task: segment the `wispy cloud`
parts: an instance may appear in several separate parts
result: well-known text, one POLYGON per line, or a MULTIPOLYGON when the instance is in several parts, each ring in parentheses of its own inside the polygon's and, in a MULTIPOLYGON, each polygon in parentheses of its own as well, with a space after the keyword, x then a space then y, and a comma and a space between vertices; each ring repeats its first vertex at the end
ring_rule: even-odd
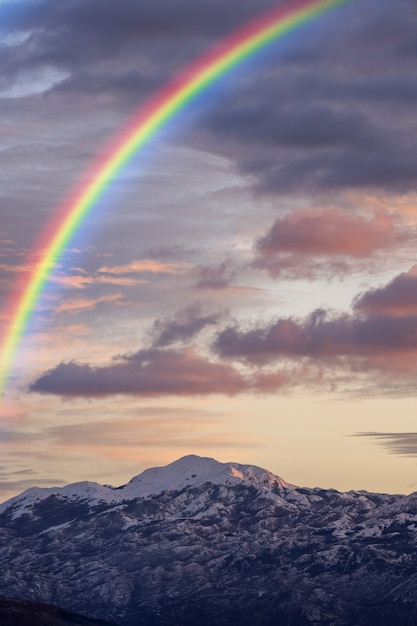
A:
POLYGON ((66 299, 54 308, 54 314, 67 313, 73 314, 82 311, 91 310, 104 303, 119 306, 123 305, 123 298, 121 294, 109 294, 107 295, 101 296, 95 299, 82 298, 72 299, 66 299))
POLYGON ((374 439, 377 443, 385 448, 389 453, 402 456, 411 457, 417 456, 417 432, 404 432, 400 433, 390 432, 365 432, 363 433, 358 433, 353 436, 360 437, 364 437, 374 439))
POLYGON ((76 289, 84 289, 91 286, 98 285, 111 285, 131 287, 146 282, 145 280, 140 280, 123 276, 116 276, 108 275, 110 276, 94 275, 68 275, 56 274, 50 278, 51 282, 52 282, 65 287, 76 289))
POLYGON ((156 347, 162 347, 170 345, 179 341, 181 342, 188 341, 193 338, 206 328, 216 326, 224 316, 220 313, 209 313, 203 309, 201 304, 194 303, 183 309, 177 312, 173 318, 157 319, 154 323, 152 331, 153 338, 153 345, 156 347))
POLYGON ((222 263, 214 265, 197 266, 195 270, 196 278, 196 287, 199 289, 222 290, 228 288, 238 272, 236 267, 232 262, 223 261, 222 263))

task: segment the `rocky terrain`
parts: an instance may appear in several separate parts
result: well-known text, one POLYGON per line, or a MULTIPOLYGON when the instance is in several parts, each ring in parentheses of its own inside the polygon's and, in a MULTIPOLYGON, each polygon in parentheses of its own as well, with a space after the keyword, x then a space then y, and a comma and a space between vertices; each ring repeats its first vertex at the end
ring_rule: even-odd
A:
POLYGON ((385 626, 417 624, 417 495, 391 495, 354 491, 343 493, 332 490, 297 487, 261 468, 188 455, 164 468, 148 469, 119 489, 88 482, 48 489, 33 488, 0 505, 0 590, 3 595, 54 604, 93 618, 109 620, 121 626, 302 626, 312 624, 324 626, 385 626))

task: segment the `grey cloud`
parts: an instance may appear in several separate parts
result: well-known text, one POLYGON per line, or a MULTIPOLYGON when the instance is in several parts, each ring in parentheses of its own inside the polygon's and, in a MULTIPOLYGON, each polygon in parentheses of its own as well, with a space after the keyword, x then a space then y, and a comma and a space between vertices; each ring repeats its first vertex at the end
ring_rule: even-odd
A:
POLYGON ((356 310, 369 316, 374 315, 388 314, 398 316, 407 316, 417 313, 417 267, 415 266, 407 272, 404 272, 395 277, 391 282, 384 286, 366 291, 355 298, 353 305, 356 310))
POLYGON ((349 110, 335 110, 325 103, 302 103, 292 102, 289 106, 284 106, 272 99, 254 101, 249 104, 237 103, 218 109, 210 115, 209 127, 223 137, 238 137, 239 141, 247 143, 252 147, 256 144, 294 146, 309 148, 323 146, 347 145, 365 147, 376 142, 377 134, 363 114, 349 110))
POLYGON ((178 312, 172 319, 156 319, 153 326, 153 333, 154 337, 153 344, 156 347, 164 347, 179 341, 183 342, 193 338, 208 326, 214 326, 218 324, 222 316, 220 313, 210 313, 204 312, 202 305, 197 304, 193 304, 178 312))
MULTIPOLYGON (((385 358, 408 354, 415 357, 417 353, 417 315, 399 319, 386 316, 375 317, 368 319, 357 318, 347 315, 329 315, 325 310, 319 310, 304 319, 283 318, 264 326, 260 326, 247 330, 242 330, 237 326, 230 326, 218 334, 213 345, 214 350, 220 357, 243 359, 251 363, 265 363, 287 358, 292 359, 307 358, 317 360, 336 360, 341 357, 353 359, 358 358, 370 360, 374 357, 385 358)), ((390 368, 390 364, 382 362, 382 367, 390 368)))
POLYGON ((261 159, 252 157, 240 162, 239 167, 242 174, 256 174, 258 181, 256 188, 262 193, 291 192, 302 189, 311 191, 359 188, 373 188, 402 192, 417 190, 417 152, 408 154, 398 149, 393 155, 379 150, 374 152, 347 149, 334 151, 321 150, 308 154, 284 157, 285 156, 268 157, 264 155, 261 159))
MULTIPOLYGON (((414 116, 411 107, 417 98, 415 57, 410 52, 409 63, 400 62, 394 53, 399 41, 415 40, 417 17, 406 5, 393 9, 389 2, 369 2, 365 12, 360 6, 340 28, 335 18, 334 29, 320 44, 321 57, 308 61, 301 58, 290 63, 284 52, 278 63, 267 62, 255 76, 250 73, 250 80, 241 79, 237 90, 222 106, 203 116, 204 128, 213 135, 212 146, 216 150, 216 139, 223 152, 234 154, 240 173, 254 176, 256 189, 263 193, 317 192, 348 188, 373 188, 403 192, 417 189, 417 151, 409 138, 413 133, 414 116)), ((308 44, 312 48, 318 47, 314 37, 308 44)))
POLYGON ((154 349, 142 350, 136 353, 119 357, 109 364, 99 367, 93 367, 87 364, 63 363, 38 378, 30 387, 30 392, 49 393, 69 397, 97 398, 117 394, 121 394, 144 397, 183 396, 203 395, 220 393, 230 395, 234 395, 251 387, 237 370, 227 365, 206 360, 190 350, 177 351, 154 349))
POLYGON ((237 268, 232 266, 230 262, 225 261, 216 265, 197 266, 196 271, 196 288, 201 289, 206 289, 219 290, 227 288, 237 273, 237 268))
MULTIPOLYGON (((415 41, 415 15, 410 16, 408 6, 392 8, 391 2, 369 0, 366 9, 346 7, 350 19, 340 20, 337 15, 318 23, 305 38, 289 38, 276 57, 272 49, 262 64, 250 64, 233 85, 233 98, 223 95, 221 105, 199 119, 198 140, 236 160, 240 173, 254 175, 258 191, 270 193, 357 187, 372 187, 404 191, 416 188, 417 150, 408 142, 412 122, 391 114, 393 98, 399 106, 416 101, 416 64, 402 62, 401 75, 392 59, 397 42, 415 41)), ((25 30, 31 33, 27 40, 7 48, 2 77, 7 84, 23 70, 52 66, 70 74, 52 90, 56 97, 84 99, 89 94, 108 95, 129 111, 146 94, 150 93, 219 37, 276 3, 270 0, 259 3, 241 2, 237 14, 234 2, 214 0, 190 4, 187 0, 133 3, 126 0, 88 0, 58 3, 51 0, 30 2, 21 0, 15 12, 10 7, 5 15, 4 28, 9 32, 25 30)), ((195 104, 191 118, 209 106, 205 99, 195 104)))
MULTIPOLYGON (((262 2, 256 8, 249 3, 241 3, 238 17, 233 3, 213 0, 190 4, 187 0, 177 0, 174 4, 168 0, 160 0, 157 4, 148 0, 139 3, 122 0, 115 3, 111 0, 77 0, 70 2, 55 2, 51 0, 27 1, 21 0, 14 9, 10 7, 4 14, 0 28, 7 32, 26 32, 30 35, 22 41, 8 47, 6 52, 7 58, 2 70, 11 73, 46 66, 58 67, 75 73, 81 70, 81 75, 88 76, 87 67, 94 74, 93 65, 108 60, 111 68, 117 58, 120 70, 114 74, 107 73, 108 80, 114 80, 134 59, 139 66, 158 68, 157 61, 165 60, 159 67, 162 76, 195 55, 197 51, 237 25, 263 9, 273 6, 272 0, 262 2), (170 53, 166 55, 165 43, 169 45, 170 53), (175 45, 180 38, 181 46, 175 45)), ((71 81, 81 89, 82 83, 74 75, 71 81)))
POLYGON ((387 451, 393 454, 402 456, 413 457, 417 455, 417 433, 415 432, 392 433, 382 432, 366 432, 364 433, 358 433, 354 436, 361 437, 365 437, 373 439, 380 445, 384 447, 387 451))
POLYGON ((14 493, 18 493, 25 490, 35 486, 42 486, 49 487, 59 485, 63 485, 66 483, 63 480, 54 478, 33 478, 35 479, 9 480, 0 480, 0 491, 5 493, 9 492, 14 493))

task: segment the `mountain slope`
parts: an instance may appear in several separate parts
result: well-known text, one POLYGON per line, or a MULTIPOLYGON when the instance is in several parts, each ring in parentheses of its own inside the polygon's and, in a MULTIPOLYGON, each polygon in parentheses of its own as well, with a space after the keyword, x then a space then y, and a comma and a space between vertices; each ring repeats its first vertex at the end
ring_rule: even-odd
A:
POLYGON ((3 594, 54 603, 86 615, 110 620, 122 626, 220 626, 227 625, 298 626, 310 624, 350 626, 417 624, 417 495, 403 496, 302 488, 291 485, 262 468, 189 456, 165 467, 147 470, 119 489, 85 482, 58 489, 31 489, 0 506, 0 582, 3 594))
POLYGON ((110 622, 106 622, 99 620, 92 620, 76 614, 65 611, 57 607, 38 603, 25 601, 2 597, 0 595, 0 624, 3 626, 111 626, 110 622))

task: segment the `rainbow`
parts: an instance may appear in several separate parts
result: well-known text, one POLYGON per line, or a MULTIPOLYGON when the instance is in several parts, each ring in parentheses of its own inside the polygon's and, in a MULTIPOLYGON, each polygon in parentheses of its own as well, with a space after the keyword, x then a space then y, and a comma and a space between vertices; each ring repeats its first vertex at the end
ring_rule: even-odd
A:
POLYGON ((45 231, 43 238, 36 248, 38 259, 25 282, 11 298, 6 315, 6 330, 0 349, 0 394, 4 395, 6 386, 19 344, 47 282, 60 257, 84 219, 112 181, 133 156, 151 140, 159 130, 197 96, 218 79, 252 55, 272 42, 300 26, 352 0, 293 0, 267 12, 223 40, 216 47, 193 63, 154 95, 132 118, 122 131, 110 144, 102 157, 97 160, 79 185, 73 191, 56 211, 53 221, 45 231))

